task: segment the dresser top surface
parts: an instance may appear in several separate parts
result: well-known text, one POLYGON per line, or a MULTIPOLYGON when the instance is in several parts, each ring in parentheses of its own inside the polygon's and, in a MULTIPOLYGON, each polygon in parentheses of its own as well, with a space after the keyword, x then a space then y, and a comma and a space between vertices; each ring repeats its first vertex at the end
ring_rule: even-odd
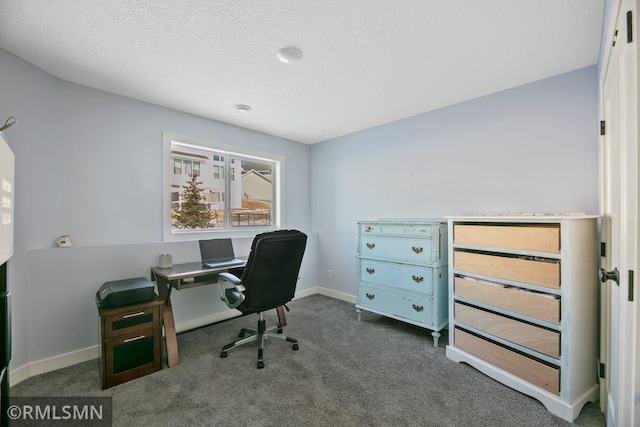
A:
POLYGON ((485 214, 471 215, 449 216, 445 218, 449 220, 478 221, 496 221, 513 222, 524 221, 551 222, 561 220, 595 219, 601 218, 597 215, 589 215, 582 213, 561 213, 557 214, 545 213, 539 214, 485 214))
POLYGON ((383 224, 413 224, 436 223, 446 223, 448 219, 444 218, 380 218, 382 219, 366 220, 362 220, 358 221, 358 224, 372 223, 383 224))

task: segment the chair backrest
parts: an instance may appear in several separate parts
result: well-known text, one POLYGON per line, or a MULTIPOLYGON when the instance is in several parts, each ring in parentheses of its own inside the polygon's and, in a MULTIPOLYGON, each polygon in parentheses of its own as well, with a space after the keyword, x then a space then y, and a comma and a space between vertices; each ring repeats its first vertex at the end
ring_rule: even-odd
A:
POLYGON ((257 235, 253 241, 250 254, 242 276, 241 282, 246 288, 244 293, 246 298, 240 308, 245 312, 254 312, 268 310, 283 305, 292 300, 294 296, 301 264, 306 246, 307 235, 297 230, 278 230, 257 235))

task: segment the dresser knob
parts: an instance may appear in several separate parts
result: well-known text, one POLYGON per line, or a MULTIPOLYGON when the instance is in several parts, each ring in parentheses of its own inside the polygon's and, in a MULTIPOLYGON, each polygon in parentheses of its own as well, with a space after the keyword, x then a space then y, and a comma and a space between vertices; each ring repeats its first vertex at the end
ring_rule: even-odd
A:
POLYGON ((367 273, 372 274, 376 273, 375 272, 375 269, 371 268, 366 268, 367 273))
POLYGON ((375 246, 375 244, 373 243, 367 243, 366 245, 369 249, 373 249, 375 246))
POLYGON ((423 277, 419 276, 417 276, 413 275, 412 278, 416 283, 419 283, 423 281, 424 279, 423 277))
POLYGON ((412 307, 416 312, 422 312, 424 308, 425 307, 421 306, 413 304, 412 307))
POLYGON ((373 294, 367 293, 365 294, 368 299, 371 300, 375 298, 375 295, 373 294))
POLYGON ((368 227, 365 227, 365 232, 370 232, 374 229, 370 226, 366 226, 368 227))
POLYGON ((422 251, 423 253, 423 248, 421 247, 412 247, 412 251, 416 253, 417 254, 421 253, 422 251))

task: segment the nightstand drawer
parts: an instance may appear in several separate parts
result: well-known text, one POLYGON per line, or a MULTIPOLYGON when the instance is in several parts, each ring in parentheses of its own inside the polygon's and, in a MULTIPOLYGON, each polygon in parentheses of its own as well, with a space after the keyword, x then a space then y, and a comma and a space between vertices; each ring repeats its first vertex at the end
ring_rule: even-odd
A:
POLYGON ((456 224, 453 229, 454 231, 454 244, 489 247, 496 248, 552 253, 560 253, 560 228, 558 224, 543 224, 509 225, 500 224, 482 225, 456 224))
POLYGON ((499 368, 557 395, 560 393, 560 369, 546 364, 522 354, 515 352, 490 341, 471 334, 456 327, 454 334, 454 338, 455 346, 499 368))
POLYGON ((364 281, 383 285, 387 285, 416 292, 432 295, 432 285, 433 269, 429 267, 424 267, 406 264, 401 264, 363 259, 360 262, 360 279, 364 281))
POLYGON ((386 315, 390 314, 394 316, 411 320, 429 325, 433 324, 432 315, 432 298, 427 296, 385 288, 363 283, 361 283, 359 293, 359 304, 370 311, 379 312, 386 315))
POLYGON ((561 301, 553 295, 527 291, 519 288, 481 281, 470 278, 465 278, 456 276, 454 279, 454 294, 458 296, 537 319, 556 324, 560 324, 560 305, 561 301))
POLYGON ((453 263, 455 270, 525 283, 557 289, 560 288, 560 264, 554 260, 542 260, 526 258, 494 255, 482 253, 467 252, 455 250, 453 263))
POLYGON ((160 326, 161 322, 160 311, 154 306, 138 304, 139 305, 130 306, 122 308, 104 310, 102 315, 104 320, 104 336, 106 339, 129 334, 153 327, 160 326))
POLYGON ((556 358, 560 358, 560 332, 549 330, 538 326, 501 315, 456 302, 454 305, 454 320, 457 322, 530 349, 547 355, 556 358))

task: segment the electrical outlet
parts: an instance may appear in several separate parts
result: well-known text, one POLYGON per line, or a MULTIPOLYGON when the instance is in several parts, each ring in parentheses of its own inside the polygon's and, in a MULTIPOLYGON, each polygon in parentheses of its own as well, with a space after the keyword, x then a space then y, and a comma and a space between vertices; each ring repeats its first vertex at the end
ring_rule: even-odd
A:
POLYGON ((331 270, 327 270, 327 278, 330 279, 332 278, 332 272, 331 270))

